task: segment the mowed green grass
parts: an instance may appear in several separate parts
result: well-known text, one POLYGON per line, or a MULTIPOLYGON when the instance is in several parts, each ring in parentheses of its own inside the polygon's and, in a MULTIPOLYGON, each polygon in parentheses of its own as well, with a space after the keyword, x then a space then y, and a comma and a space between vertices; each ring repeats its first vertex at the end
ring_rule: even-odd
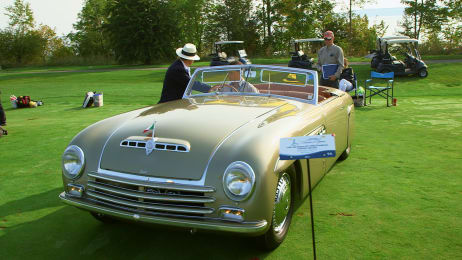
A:
MULTIPOLYGON (((121 70, 65 73, 0 73, 0 85, 3 105, 6 109, 9 135, 0 138, 0 259, 54 259, 87 258, 119 259, 124 258, 149 259, 310 259, 312 255, 311 229, 309 219, 309 204, 307 199, 297 209, 286 241, 277 249, 269 253, 259 251, 251 238, 202 232, 191 235, 185 230, 125 223, 106 225, 95 220, 87 213, 61 203, 57 196, 62 191, 61 170, 61 154, 74 135, 92 123, 113 115, 157 103, 160 95, 165 70, 121 70), (29 95, 35 100, 43 100, 44 106, 32 109, 12 109, 8 99, 10 94, 29 95), (104 107, 80 109, 86 91, 104 91, 104 107)), ((350 157, 346 161, 337 163, 323 179, 313 192, 317 253, 319 259, 462 259, 462 82, 460 78, 462 63, 431 64, 427 79, 408 77, 397 78, 395 88, 399 106, 386 108, 384 99, 374 98, 372 105, 356 109, 356 133, 350 157)), ((361 86, 369 73, 369 66, 354 66, 361 86)))

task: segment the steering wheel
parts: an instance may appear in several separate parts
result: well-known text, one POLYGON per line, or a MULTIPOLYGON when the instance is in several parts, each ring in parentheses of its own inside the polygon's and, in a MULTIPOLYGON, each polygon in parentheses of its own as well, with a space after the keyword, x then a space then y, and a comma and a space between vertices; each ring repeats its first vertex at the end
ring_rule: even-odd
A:
POLYGON ((213 92, 219 90, 217 91, 223 92, 221 91, 224 87, 228 87, 231 88, 232 91, 230 92, 239 92, 234 86, 227 84, 218 84, 220 85, 216 85, 210 88, 209 92, 213 92))
POLYGON ((414 57, 410 54, 406 52, 405 63, 407 64, 411 64, 411 66, 414 61, 414 57))

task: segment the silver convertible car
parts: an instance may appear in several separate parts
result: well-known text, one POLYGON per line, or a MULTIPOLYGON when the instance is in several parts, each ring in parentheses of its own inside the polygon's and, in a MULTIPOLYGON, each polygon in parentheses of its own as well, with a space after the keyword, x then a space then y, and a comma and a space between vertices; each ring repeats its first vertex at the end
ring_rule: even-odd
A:
POLYGON ((338 159, 346 159, 350 152, 354 122, 354 108, 352 98, 347 93, 328 87, 318 86, 318 76, 316 71, 275 66, 250 65, 207 67, 196 69, 182 99, 139 109, 106 119, 89 126, 73 138, 62 157, 62 172, 64 191, 59 196, 63 202, 90 212, 95 218, 104 221, 114 218, 186 228, 193 230, 208 230, 256 236, 265 248, 274 249, 283 241, 288 232, 296 200, 301 200, 308 195, 308 171, 314 186, 338 159), (279 150, 280 138, 328 134, 335 135, 336 157, 313 159, 281 160, 279 150))

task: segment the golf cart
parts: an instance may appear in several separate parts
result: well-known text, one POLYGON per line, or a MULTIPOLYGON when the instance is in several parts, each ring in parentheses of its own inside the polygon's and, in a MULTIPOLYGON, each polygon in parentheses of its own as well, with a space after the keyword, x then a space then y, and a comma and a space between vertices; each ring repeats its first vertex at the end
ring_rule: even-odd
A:
POLYGON ((384 54, 381 59, 379 59, 377 64, 376 71, 381 73, 394 72, 396 76, 415 74, 422 78, 427 77, 428 73, 427 66, 421 58, 420 54, 417 49, 419 40, 408 38, 401 38, 399 39, 386 39, 381 42, 381 47, 383 51, 384 49, 384 54), (389 53, 396 53, 404 58, 404 61, 398 59, 389 53))
POLYGON ((243 47, 244 41, 220 41, 214 43, 214 50, 215 52, 211 54, 212 60, 210 66, 214 66, 229 65, 233 61, 237 59, 243 64, 251 64, 250 60, 247 58, 247 54, 243 47))
POLYGON ((388 40, 399 39, 408 39, 411 37, 405 36, 387 36, 383 37, 378 37, 376 41, 376 50, 372 50, 370 51, 372 59, 371 62, 371 68, 376 69, 380 61, 384 58, 385 54, 385 48, 384 41, 388 40))
MULTIPOLYGON (((303 52, 302 48, 304 44, 310 45, 308 44, 313 43, 323 43, 324 41, 323 39, 313 38, 309 38, 307 39, 298 39, 293 41, 294 47, 295 52, 291 52, 292 56, 291 59, 288 64, 288 67, 300 68, 305 69, 313 69, 313 58, 308 56, 303 52)), ((312 48, 311 49, 312 53, 315 53, 316 49, 312 48)))

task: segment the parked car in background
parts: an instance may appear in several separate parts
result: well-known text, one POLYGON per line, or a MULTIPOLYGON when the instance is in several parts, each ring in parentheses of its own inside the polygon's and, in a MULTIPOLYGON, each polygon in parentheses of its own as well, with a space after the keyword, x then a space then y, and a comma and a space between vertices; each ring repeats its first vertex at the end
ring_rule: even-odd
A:
POLYGON ((199 67, 194 73, 182 99, 139 109, 109 118, 89 126, 73 138, 62 157, 62 174, 64 190, 59 196, 63 202, 90 212, 93 216, 102 221, 114 218, 201 230, 208 230, 256 236, 264 247, 271 250, 282 243, 288 232, 295 206, 294 202, 303 200, 309 193, 308 175, 310 171, 313 188, 338 159, 346 159, 350 153, 354 124, 354 105, 350 95, 337 89, 318 86, 317 71, 276 66, 250 65, 235 66, 199 67), (320 134, 335 135, 336 157, 320 159, 279 160, 279 143, 281 138, 320 134))
POLYGON ((214 43, 214 51, 211 55, 212 59, 210 66, 218 66, 229 65, 232 61, 237 60, 244 64, 251 64, 251 61, 248 59, 247 54, 243 46, 244 42, 242 41, 220 41, 214 43))

